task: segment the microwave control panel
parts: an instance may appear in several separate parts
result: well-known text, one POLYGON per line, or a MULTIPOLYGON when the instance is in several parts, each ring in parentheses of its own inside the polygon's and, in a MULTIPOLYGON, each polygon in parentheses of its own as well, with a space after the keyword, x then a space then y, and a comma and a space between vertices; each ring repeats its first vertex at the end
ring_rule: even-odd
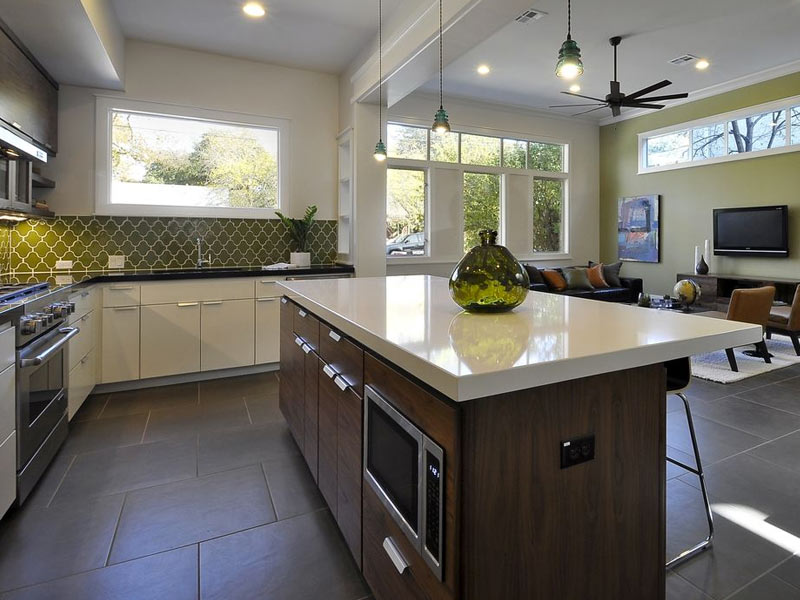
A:
MULTIPOLYGON (((442 465, 439 457, 433 454, 426 447, 425 452, 425 513, 426 519, 424 537, 424 547, 431 559, 435 562, 437 567, 441 569, 442 559, 442 524, 443 494, 442 465)), ((441 570, 439 575, 441 579, 441 570)))

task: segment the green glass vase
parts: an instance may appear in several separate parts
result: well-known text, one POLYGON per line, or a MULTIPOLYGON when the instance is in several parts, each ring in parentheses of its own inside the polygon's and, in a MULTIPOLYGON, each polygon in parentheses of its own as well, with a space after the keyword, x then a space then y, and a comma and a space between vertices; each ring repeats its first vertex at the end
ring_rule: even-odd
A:
POLYGON ((509 311, 521 304, 527 296, 530 285, 529 277, 526 270, 515 258, 508 249, 496 243, 497 231, 483 230, 479 232, 481 243, 469 251, 456 266, 450 277, 449 284, 450 295, 455 302, 464 309, 470 312, 496 313, 509 311))

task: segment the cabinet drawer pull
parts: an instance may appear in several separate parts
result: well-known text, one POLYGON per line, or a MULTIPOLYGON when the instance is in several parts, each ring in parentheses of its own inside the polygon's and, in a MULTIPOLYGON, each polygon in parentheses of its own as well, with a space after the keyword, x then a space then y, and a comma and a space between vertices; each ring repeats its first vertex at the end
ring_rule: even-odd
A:
POLYGON ((129 306, 125 307, 114 307, 115 312, 116 311, 121 311, 138 310, 139 306, 129 306))
POLYGON ((298 337, 296 337, 295 340, 296 345, 300 346, 302 347, 304 343, 302 339, 298 337))
POLYGON ((303 344, 302 349, 303 350, 305 354, 309 354, 312 350, 312 348, 308 345, 307 344, 303 344))
POLYGON ((299 316, 304 318, 307 316, 307 312, 303 311, 305 310, 300 309, 298 312, 298 314, 299 316))
POLYGON ((186 302, 182 303, 178 303, 177 306, 180 307, 188 307, 197 306, 198 304, 198 302, 186 302))
POLYGON ((384 539, 382 546, 397 570, 401 575, 408 569, 409 565, 394 542, 390 537, 384 539))
POLYGON ((261 280, 260 283, 265 284, 271 284, 275 283, 275 280, 261 280))
POLYGON ((85 321, 89 319, 91 313, 87 313, 87 314, 81 317, 80 319, 81 321, 85 321))
POLYGON ((343 391, 345 391, 349 386, 349 384, 340 376, 338 376, 334 378, 334 383, 343 391))
POLYGON ((109 288, 114 291, 129 291, 134 289, 134 287, 132 286, 117 286, 113 285, 109 288))
POLYGON ((257 302, 272 302, 277 300, 277 298, 273 298, 259 298, 258 297, 257 302))
POLYGON ((224 302, 222 301, 206 301, 208 302, 203 302, 204 307, 205 306, 209 306, 220 305, 224 302))
POLYGON ((329 336, 333 341, 338 342, 341 340, 341 336, 337 333, 332 330, 329 332, 329 336))
POLYGON ((85 297, 89 296, 89 293, 91 293, 87 291, 82 293, 81 292, 81 297, 85 298, 85 297))
POLYGON ((333 379, 337 374, 334 370, 333 368, 326 364, 323 368, 323 372, 330 378, 333 379))
POLYGON ((87 355, 83 357, 80 361, 81 364, 85 364, 88 360, 89 357, 88 354, 87 355))
POLYGON ((281 303, 283 304, 287 304, 288 302, 287 298, 283 297, 281 299, 281 303))

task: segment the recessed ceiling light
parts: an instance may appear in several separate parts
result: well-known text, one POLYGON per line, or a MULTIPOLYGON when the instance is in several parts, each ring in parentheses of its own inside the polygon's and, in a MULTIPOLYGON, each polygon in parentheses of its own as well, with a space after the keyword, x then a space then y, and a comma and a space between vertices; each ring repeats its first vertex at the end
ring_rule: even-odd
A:
POLYGON ((266 10, 263 5, 257 2, 248 2, 241 7, 243 11, 248 17, 259 18, 265 16, 266 10))
POLYGON ((699 59, 695 64, 695 68, 698 70, 703 70, 707 69, 710 65, 710 62, 706 59, 699 59))
POLYGON ((481 75, 485 75, 489 74, 491 70, 489 66, 485 64, 482 64, 477 67, 477 73, 481 75))
POLYGON ((576 84, 572 84, 569 89, 570 92, 575 93, 579 92, 581 89, 580 85, 576 84))

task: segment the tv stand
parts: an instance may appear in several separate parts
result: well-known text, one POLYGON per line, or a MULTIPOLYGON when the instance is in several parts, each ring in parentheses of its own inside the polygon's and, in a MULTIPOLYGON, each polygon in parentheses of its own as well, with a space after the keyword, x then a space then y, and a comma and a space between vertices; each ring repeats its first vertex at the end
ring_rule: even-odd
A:
POLYGON ((791 278, 711 273, 704 275, 685 273, 678 273, 675 281, 686 279, 691 279, 699 285, 701 290, 701 296, 696 305, 713 310, 725 312, 728 308, 733 290, 741 288, 752 288, 770 285, 776 287, 775 302, 780 303, 791 304, 796 288, 800 283, 800 278, 791 278))

